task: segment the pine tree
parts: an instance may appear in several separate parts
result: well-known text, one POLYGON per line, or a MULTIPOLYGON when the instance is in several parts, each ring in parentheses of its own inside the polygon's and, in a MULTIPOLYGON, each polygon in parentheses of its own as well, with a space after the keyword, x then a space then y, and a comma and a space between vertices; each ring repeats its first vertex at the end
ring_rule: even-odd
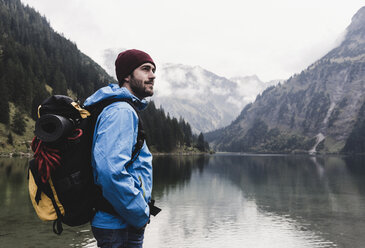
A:
POLYGON ((7 87, 6 87, 0 77, 0 122, 6 124, 10 123, 9 122, 9 105, 8 98, 7 87))
POLYGON ((204 137, 202 133, 200 133, 198 137, 197 143, 197 147, 199 151, 205 151, 205 144, 204 137))
POLYGON ((192 144, 192 137, 193 137, 191 128, 189 123, 186 123, 184 126, 184 142, 186 145, 186 146, 190 147, 192 144))
POLYGON ((26 123, 24 117, 24 116, 20 111, 16 111, 11 125, 11 128, 13 132, 19 135, 23 135, 25 133, 26 123))
POLYGON ((13 137, 11 132, 10 131, 7 137, 7 143, 11 145, 15 145, 13 143, 13 137))

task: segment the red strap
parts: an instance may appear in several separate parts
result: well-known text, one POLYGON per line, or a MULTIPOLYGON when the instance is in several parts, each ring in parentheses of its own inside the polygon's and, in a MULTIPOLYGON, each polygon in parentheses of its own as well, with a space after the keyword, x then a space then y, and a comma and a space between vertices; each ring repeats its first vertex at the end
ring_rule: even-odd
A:
POLYGON ((49 180, 52 169, 53 170, 57 167, 55 166, 60 166, 60 162, 61 158, 59 154, 59 150, 57 149, 47 147, 43 142, 35 137, 34 136, 31 147, 34 152, 34 157, 38 166, 38 171, 41 177, 42 182, 45 183, 49 180))
MULTIPOLYGON (((49 179, 52 171, 56 169, 57 166, 60 166, 60 162, 61 158, 59 154, 60 152, 58 149, 50 148, 39 139, 35 136, 32 141, 32 146, 31 144, 32 149, 34 152, 34 157, 38 166, 38 171, 41 177, 43 183, 46 183, 49 179)), ((76 129, 74 130, 76 135, 72 137, 68 137, 68 140, 75 140, 79 138, 83 135, 83 131, 80 129, 76 129)))
POLYGON ((72 137, 68 137, 68 140, 75 140, 82 136, 83 132, 82 129, 77 129, 73 130, 79 132, 75 135, 77 136, 72 137))

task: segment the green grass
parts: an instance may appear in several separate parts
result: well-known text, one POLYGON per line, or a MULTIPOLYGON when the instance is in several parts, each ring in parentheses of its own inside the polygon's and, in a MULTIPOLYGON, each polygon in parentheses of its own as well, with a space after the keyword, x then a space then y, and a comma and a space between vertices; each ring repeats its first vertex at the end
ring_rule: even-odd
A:
MULTIPOLYGON (((34 130, 35 122, 29 115, 25 115, 26 126, 26 130, 24 135, 18 135, 11 131, 10 126, 0 123, 0 156, 19 155, 24 153, 28 154, 32 154, 32 151, 30 147, 32 140, 34 136, 34 130), (11 133, 13 140, 13 145, 9 144, 8 139, 9 133, 11 133)), ((16 111, 19 110, 14 104, 10 102, 9 104, 10 116, 10 122, 11 124, 16 111)), ((75 101, 77 98, 76 94, 70 90, 68 90, 68 95, 71 96, 75 101)), ((46 90, 52 95, 53 89, 48 85, 46 85, 46 90)))
MULTIPOLYGON (((0 155, 19 155, 23 153, 32 153, 30 146, 32 140, 34 136, 34 129, 35 121, 30 118, 29 116, 25 116, 26 126, 26 130, 24 135, 18 135, 11 131, 10 126, 0 123, 0 155), (10 132, 13 138, 13 145, 8 143, 8 136, 10 132)), ((15 113, 17 109, 14 104, 10 103, 10 123, 11 123, 15 113)))

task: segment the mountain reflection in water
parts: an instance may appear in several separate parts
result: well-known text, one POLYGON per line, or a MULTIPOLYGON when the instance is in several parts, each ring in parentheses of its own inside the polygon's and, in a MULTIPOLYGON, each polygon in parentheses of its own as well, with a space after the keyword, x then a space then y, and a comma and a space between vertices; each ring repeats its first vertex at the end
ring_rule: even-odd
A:
POLYGON ((364 215, 365 200, 364 183, 365 170, 362 157, 327 157, 255 155, 220 155, 200 157, 157 157, 154 163, 159 165, 155 170, 154 197, 164 204, 164 212, 158 217, 167 219, 158 222, 158 233, 146 234, 147 238, 155 241, 155 247, 168 247, 174 244, 180 247, 219 247, 223 245, 230 247, 362 247, 365 243, 362 231, 365 226, 364 215), (157 241, 156 236, 161 237, 157 241), (177 179, 171 180, 172 176, 177 179))

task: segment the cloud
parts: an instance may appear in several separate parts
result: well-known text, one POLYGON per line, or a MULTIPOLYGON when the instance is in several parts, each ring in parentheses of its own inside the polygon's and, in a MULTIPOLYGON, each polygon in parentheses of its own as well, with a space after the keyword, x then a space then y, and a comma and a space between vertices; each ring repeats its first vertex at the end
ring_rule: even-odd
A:
POLYGON ((256 74, 265 81, 278 78, 287 78, 293 74, 302 70, 336 45, 334 42, 350 23, 352 17, 364 4, 362 0, 341 1, 337 0, 275 0, 242 1, 230 0, 202 0, 198 1, 192 0, 179 1, 175 0, 147 0, 131 1, 109 0, 102 1, 92 0, 67 0, 59 1, 37 0, 21 0, 34 7, 47 17, 54 28, 76 43, 81 50, 105 67, 104 56, 105 49, 123 47, 128 49, 135 48, 147 51, 159 65, 168 62, 195 66, 199 65, 219 75, 227 77, 256 74))

